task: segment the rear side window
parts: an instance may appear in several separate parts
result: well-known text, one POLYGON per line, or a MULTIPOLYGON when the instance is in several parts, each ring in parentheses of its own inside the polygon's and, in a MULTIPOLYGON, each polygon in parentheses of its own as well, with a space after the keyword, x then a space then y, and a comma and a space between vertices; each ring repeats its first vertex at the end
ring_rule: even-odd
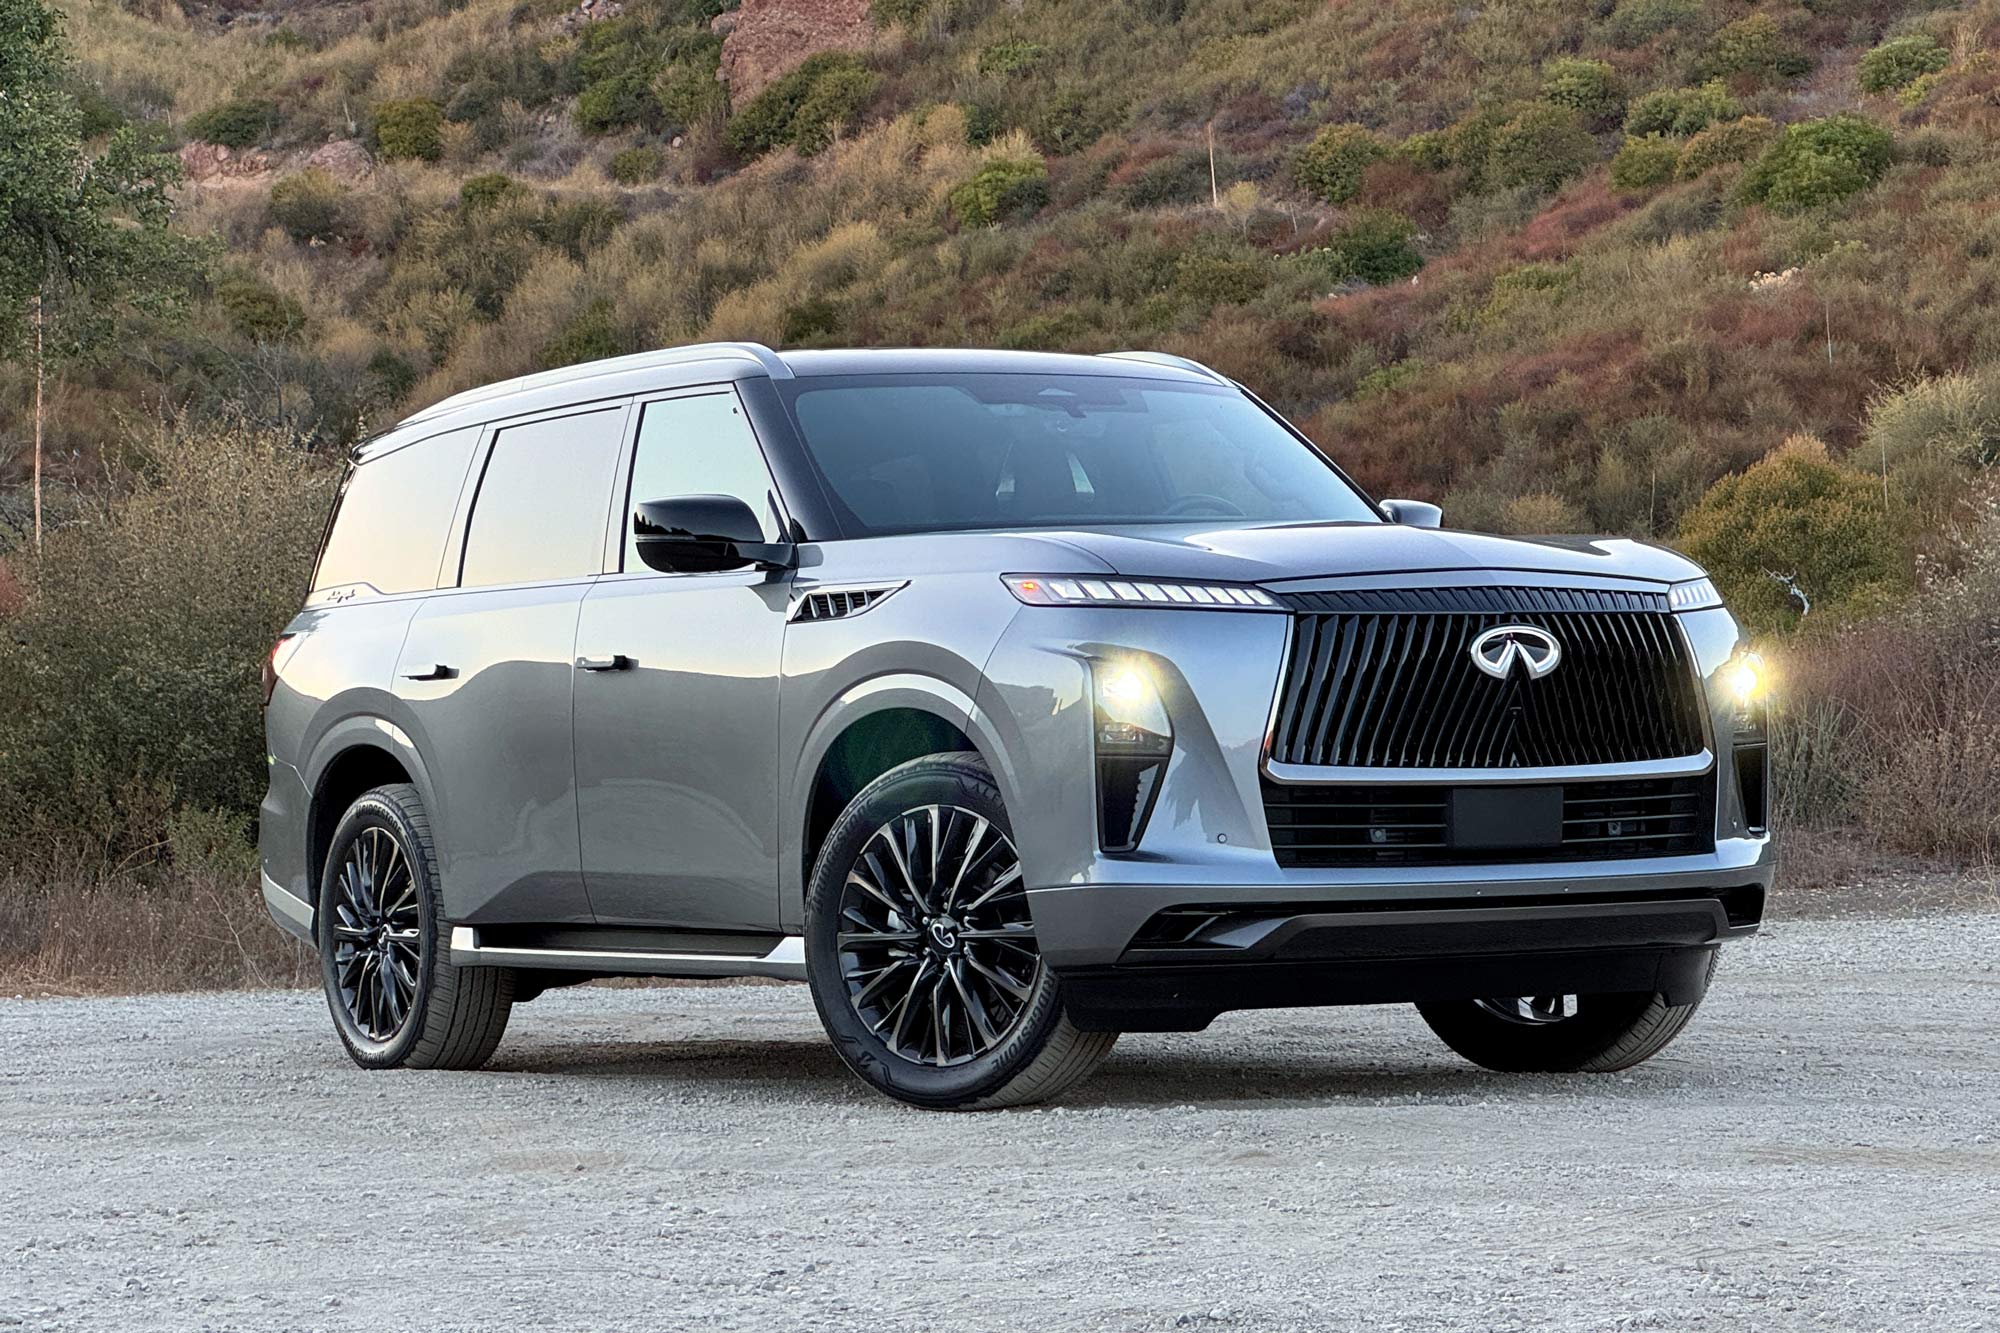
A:
POLYGON ((610 490, 621 444, 622 407, 505 428, 497 434, 474 502, 466 539, 460 583, 465 588, 591 576, 600 571, 610 490))
POLYGON ((342 492, 314 580, 314 591, 363 583, 386 595, 435 588, 439 566, 479 429, 474 427, 420 441, 355 466, 342 492))

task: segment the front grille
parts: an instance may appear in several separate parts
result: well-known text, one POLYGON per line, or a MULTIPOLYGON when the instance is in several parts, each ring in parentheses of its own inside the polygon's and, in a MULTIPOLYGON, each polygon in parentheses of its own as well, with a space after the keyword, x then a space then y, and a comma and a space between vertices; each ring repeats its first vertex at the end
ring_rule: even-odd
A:
POLYGON ((1547 846, 1498 848, 1455 846, 1452 837, 1452 787, 1435 785, 1302 785, 1265 781, 1263 796, 1275 858, 1286 868, 1516 863, 1670 856, 1714 850, 1713 776, 1699 776, 1561 784, 1561 842, 1547 846))
POLYGON ((1271 759, 1297 765, 1399 768, 1474 768, 1553 767, 1660 760, 1698 754, 1704 746, 1701 710, 1691 655, 1663 593, 1521 587, 1399 590, 1289 594, 1285 599, 1298 613, 1271 740, 1271 759), (1562 660, 1548 675, 1530 681, 1520 669, 1499 680, 1476 668, 1469 650, 1481 632, 1506 623, 1541 628, 1559 642, 1562 660))

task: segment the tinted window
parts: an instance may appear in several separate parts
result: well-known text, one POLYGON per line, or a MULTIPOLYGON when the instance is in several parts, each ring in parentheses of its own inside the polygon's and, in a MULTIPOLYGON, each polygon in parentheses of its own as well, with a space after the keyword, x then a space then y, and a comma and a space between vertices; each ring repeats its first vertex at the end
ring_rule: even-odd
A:
POLYGON ((807 378, 787 387, 810 457, 843 508, 847 527, 870 534, 933 530, 1185 522, 1381 521, 1375 511, 1323 458, 1237 390, 1225 386, 1086 376, 975 374, 807 378))
POLYGON ((474 502, 464 552, 461 585, 469 587, 589 576, 599 571, 610 484, 621 445, 622 407, 506 428, 497 435, 474 502))
POLYGON ((626 508, 624 570, 643 570, 629 522, 629 510, 640 503, 705 493, 740 497, 760 517, 766 541, 779 541, 780 533, 770 477, 756 439, 733 391, 649 403, 643 410, 626 508))
POLYGON ((366 583, 383 594, 433 589, 460 491, 480 432, 476 427, 422 440, 356 466, 345 484, 314 579, 314 590, 366 583))

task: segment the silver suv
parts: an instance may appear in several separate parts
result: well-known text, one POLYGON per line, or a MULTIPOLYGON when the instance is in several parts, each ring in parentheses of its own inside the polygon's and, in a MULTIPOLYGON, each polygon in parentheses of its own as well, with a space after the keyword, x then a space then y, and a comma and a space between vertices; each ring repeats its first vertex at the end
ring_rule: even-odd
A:
POLYGON ((1702 571, 1671 552, 1626 540, 1511 540, 1442 531, 1433 505, 1372 499, 1254 394, 1197 363, 1152 353, 1096 357, 961 351, 798 351, 719 343, 599 362, 466 392, 419 413, 358 452, 330 520, 307 605, 273 648, 266 673, 270 784, 260 823, 265 895, 276 921, 317 947, 336 1031, 360 1065, 474 1068, 492 1055, 513 1006, 550 988, 610 975, 803 978, 842 1059, 884 1093, 926 1107, 995 1107, 1050 1097, 1087 1074, 1126 1030, 1199 1030, 1226 1009, 1410 1001, 1450 1047, 1490 1069, 1618 1070, 1653 1055, 1685 1026, 1708 986, 1720 941, 1755 931, 1772 874, 1759 666, 1702 571))

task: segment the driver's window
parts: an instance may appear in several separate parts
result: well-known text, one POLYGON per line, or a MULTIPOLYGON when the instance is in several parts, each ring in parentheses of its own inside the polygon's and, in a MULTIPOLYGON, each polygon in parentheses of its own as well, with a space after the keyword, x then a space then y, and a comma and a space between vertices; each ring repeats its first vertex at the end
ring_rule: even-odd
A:
POLYGON ((626 503, 624 571, 644 570, 631 528, 630 511, 639 503, 702 494, 730 495, 741 499, 758 515, 767 543, 783 539, 774 488, 759 446, 734 392, 724 391, 653 402, 643 408, 626 503))

